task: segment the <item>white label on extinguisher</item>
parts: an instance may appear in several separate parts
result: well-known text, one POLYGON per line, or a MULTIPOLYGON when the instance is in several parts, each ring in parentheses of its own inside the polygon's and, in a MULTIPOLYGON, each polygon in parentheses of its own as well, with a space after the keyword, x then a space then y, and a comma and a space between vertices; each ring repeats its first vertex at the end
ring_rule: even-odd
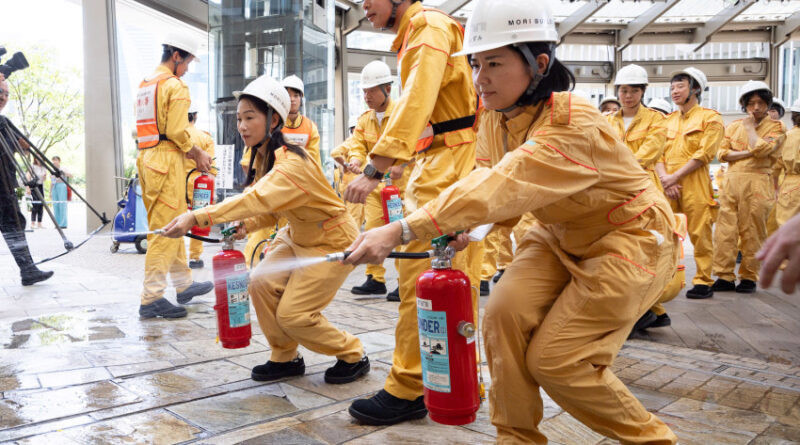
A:
POLYGON ((250 324, 250 301, 248 291, 248 274, 244 273, 226 278, 227 287, 228 303, 229 324, 231 328, 245 326, 250 324))
POLYGON ((201 209, 211 204, 211 191, 207 189, 202 189, 196 188, 193 192, 193 196, 192 209, 195 210, 201 209))
POLYGON ((418 322, 423 383, 426 388, 434 391, 446 393, 451 393, 446 313, 442 311, 432 311, 423 308, 430 307, 430 300, 418 300, 418 322))
POLYGON ((387 206, 389 222, 394 222, 399 220, 403 218, 403 204, 401 199, 399 195, 394 194, 390 196, 390 198, 387 202, 387 206))

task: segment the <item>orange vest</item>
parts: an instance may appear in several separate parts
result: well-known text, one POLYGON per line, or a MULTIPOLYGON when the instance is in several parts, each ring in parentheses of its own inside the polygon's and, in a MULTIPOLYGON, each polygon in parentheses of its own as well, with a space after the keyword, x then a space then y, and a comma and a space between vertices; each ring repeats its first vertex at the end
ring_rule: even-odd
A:
POLYGON ((157 117, 157 101, 158 90, 161 82, 175 76, 171 74, 161 74, 153 79, 142 81, 139 87, 135 106, 136 116, 136 124, 138 147, 140 149, 146 149, 154 147, 159 144, 162 140, 167 140, 166 135, 159 133, 157 117))
POLYGON ((300 147, 305 149, 311 137, 313 128, 311 120, 306 117, 301 115, 300 117, 301 121, 300 125, 294 129, 284 125, 281 131, 284 135, 286 142, 300 147))

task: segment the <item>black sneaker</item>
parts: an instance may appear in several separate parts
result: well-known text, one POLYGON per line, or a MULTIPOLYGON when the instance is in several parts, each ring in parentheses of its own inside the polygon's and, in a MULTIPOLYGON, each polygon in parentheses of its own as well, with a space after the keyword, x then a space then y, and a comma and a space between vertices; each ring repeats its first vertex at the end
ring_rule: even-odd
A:
POLYGON ((740 293, 756 293, 756 284, 753 280, 741 280, 739 284, 735 288, 735 292, 740 293))
POLYGON ((185 304, 189 302, 192 298, 196 296, 200 296, 206 294, 214 289, 213 283, 209 281, 205 282, 193 282, 189 287, 182 291, 177 293, 177 302, 180 304, 185 304))
POLYGON ((199 269, 204 267, 204 263, 202 259, 191 259, 188 263, 188 267, 191 269, 199 269))
POLYGON ((713 291, 710 286, 706 285, 700 285, 696 285, 686 293, 686 297, 690 299, 705 299, 713 297, 713 291))
POLYGON ((278 362, 268 361, 263 365, 258 365, 253 368, 251 374, 251 378, 256 381, 271 381, 287 377, 304 375, 305 371, 305 366, 303 358, 299 356, 293 360, 288 362, 278 362))
POLYGON ((720 278, 716 280, 711 288, 712 291, 717 292, 731 292, 735 290, 736 286, 735 282, 726 280, 720 278))
POLYGON ((485 280, 481 280, 480 283, 480 296, 488 296, 490 293, 490 286, 489 281, 485 280))
POLYGON ((173 304, 164 298, 160 298, 152 303, 145 305, 140 305, 139 313, 140 317, 146 319, 158 317, 169 318, 181 318, 187 315, 186 309, 182 307, 173 305, 173 304))
POLYGON ((656 321, 652 323, 649 327, 649 328, 653 328, 666 327, 671 325, 671 320, 668 314, 664 313, 665 314, 658 315, 656 321))
POLYGON ((21 272, 21 282, 23 286, 29 286, 39 282, 44 281, 50 278, 54 275, 54 271, 42 271, 35 267, 21 272))
POLYGON ((384 390, 380 390, 377 394, 368 399, 362 399, 354 401, 349 408, 349 413, 355 418, 361 422, 368 425, 393 425, 404 421, 424 418, 428 412, 424 404, 423 395, 412 401, 398 398, 384 390))
POLYGON ((392 291, 393 292, 388 293, 386 297, 387 301, 396 302, 400 302, 399 289, 399 287, 392 291))
POLYGON ((362 359, 355 363, 348 363, 342 360, 338 360, 334 366, 326 370, 324 378, 325 382, 331 384, 343 384, 352 382, 365 375, 370 371, 370 365, 368 357, 364 356, 362 359))
POLYGON ((501 269, 496 273, 492 279, 492 282, 497 283, 503 275, 505 271, 505 269, 501 269))
POLYGON ((367 275, 367 279, 362 285, 353 287, 350 292, 357 295, 359 295, 385 294, 387 291, 385 283, 379 282, 373 279, 373 275, 367 275))
POLYGON ((643 330, 651 327, 654 322, 659 318, 653 311, 649 310, 645 312, 635 324, 633 328, 634 331, 643 330))

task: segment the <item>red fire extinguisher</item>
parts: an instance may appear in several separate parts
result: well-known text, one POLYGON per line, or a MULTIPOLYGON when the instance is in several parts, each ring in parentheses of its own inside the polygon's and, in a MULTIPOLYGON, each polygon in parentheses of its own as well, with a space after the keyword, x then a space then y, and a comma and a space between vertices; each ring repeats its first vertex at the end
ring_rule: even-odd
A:
POLYGON ((476 358, 476 332, 469 279, 466 274, 451 267, 452 249, 447 247, 447 237, 443 236, 433 240, 435 250, 432 268, 420 275, 416 283, 420 348, 424 389, 424 400, 432 420, 445 425, 461 425, 473 422, 480 405, 476 358))
MULTIPOLYGON (((197 210, 213 204, 214 190, 214 180, 206 172, 202 172, 195 180, 193 186, 192 200, 190 202, 187 194, 187 204, 189 204, 189 210, 197 210)), ((191 233, 195 235, 207 237, 210 233, 210 227, 202 228, 196 226, 191 229, 191 233)), ((194 169, 188 174, 191 175, 194 169)))
POLYGON ((400 191, 397 186, 393 185, 389 173, 387 173, 384 178, 385 186, 381 191, 381 199, 383 211, 383 217, 385 225, 403 218, 403 205, 402 200, 400 197, 400 191))
POLYGON ((237 230, 234 226, 223 231, 223 249, 213 257, 213 271, 215 287, 216 301, 214 308, 217 315, 218 335, 223 347, 229 349, 243 348, 249 346, 252 333, 250 321, 250 300, 248 292, 249 276, 245 261, 244 253, 234 249, 232 234, 237 230))

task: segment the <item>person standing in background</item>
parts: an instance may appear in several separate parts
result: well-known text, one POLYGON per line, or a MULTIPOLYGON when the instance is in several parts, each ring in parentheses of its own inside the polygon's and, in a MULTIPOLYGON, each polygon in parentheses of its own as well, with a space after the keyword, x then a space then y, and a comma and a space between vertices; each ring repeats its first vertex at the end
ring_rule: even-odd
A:
POLYGON ((61 168, 61 158, 55 155, 52 159, 54 166, 62 172, 60 177, 55 176, 51 178, 51 201, 53 201, 53 207, 56 224, 61 228, 67 228, 68 224, 67 208, 68 194, 66 180, 73 177, 69 172, 61 168))
POLYGON ((29 173, 31 184, 30 188, 34 188, 39 191, 38 195, 32 192, 33 202, 31 214, 31 229, 42 228, 43 206, 47 204, 44 201, 44 183, 47 177, 47 171, 35 156, 32 164, 32 169, 29 173))

